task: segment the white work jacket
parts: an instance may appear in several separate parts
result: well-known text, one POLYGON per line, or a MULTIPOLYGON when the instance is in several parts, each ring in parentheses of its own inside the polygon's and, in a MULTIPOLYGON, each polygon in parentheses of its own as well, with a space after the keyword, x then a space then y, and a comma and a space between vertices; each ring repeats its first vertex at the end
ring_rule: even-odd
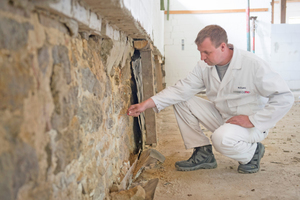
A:
POLYGON ((274 127, 277 122, 287 113, 292 106, 294 101, 294 97, 286 83, 279 74, 273 71, 267 63, 252 53, 234 48, 233 57, 222 81, 220 80, 215 66, 209 66, 202 61, 199 61, 193 70, 189 73, 187 77, 179 81, 173 86, 169 87, 152 97, 153 100, 156 105, 155 112, 158 112, 168 106, 173 105, 191 98, 196 94, 206 89, 206 94, 208 98, 215 106, 225 121, 236 115, 247 115, 254 126, 262 132, 274 127))

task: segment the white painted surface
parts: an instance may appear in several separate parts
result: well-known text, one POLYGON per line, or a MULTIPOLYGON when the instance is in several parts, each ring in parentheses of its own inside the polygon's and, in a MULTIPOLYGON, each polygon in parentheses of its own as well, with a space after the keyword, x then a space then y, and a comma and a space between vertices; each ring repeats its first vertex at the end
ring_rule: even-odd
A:
POLYGON ((141 1, 133 0, 122 0, 124 1, 124 5, 131 13, 135 20, 137 20, 142 26, 150 37, 154 44, 158 49, 161 53, 163 56, 164 54, 164 36, 163 38, 164 32, 164 11, 160 11, 160 0, 141 1))
POLYGON ((154 43, 154 44, 158 49, 163 56, 164 56, 164 11, 161 11, 160 8, 160 0, 155 0, 154 9, 152 14, 153 20, 153 27, 152 40, 154 43))
POLYGON ((271 56, 273 68, 278 72, 279 72, 284 79, 292 90, 299 90, 300 88, 300 39, 299 34, 300 36, 300 24, 272 24, 272 37, 271 44, 272 52, 271 56))
MULTIPOLYGON (((200 58, 200 55, 194 42, 195 39, 199 31, 207 25, 213 24, 217 24, 223 27, 227 31, 229 42, 233 44, 238 48, 246 50, 247 48, 246 23, 246 13, 221 13, 217 14, 171 14, 168 22, 165 16, 165 47, 166 79, 167 86, 172 85, 178 80, 185 77, 192 69, 200 58), (184 38, 184 50, 182 50, 182 41, 184 38)), ((271 30, 271 9, 270 0, 251 0, 250 8, 268 8, 269 12, 260 12, 250 13, 250 16, 258 16, 257 20, 256 43, 256 54, 267 61, 271 61, 271 36, 270 38, 271 30)), ((208 1, 202 0, 193 1, 179 0, 172 0, 170 3, 170 10, 214 10, 237 9, 245 9, 247 6, 247 1, 235 0, 212 0, 208 1)))
POLYGON ((102 19, 97 16, 96 13, 92 12, 88 9, 84 7, 77 2, 74 2, 70 0, 59 0, 61 1, 53 2, 49 3, 49 7, 62 15, 75 20, 85 25, 93 30, 97 32, 101 32, 101 29, 102 19))

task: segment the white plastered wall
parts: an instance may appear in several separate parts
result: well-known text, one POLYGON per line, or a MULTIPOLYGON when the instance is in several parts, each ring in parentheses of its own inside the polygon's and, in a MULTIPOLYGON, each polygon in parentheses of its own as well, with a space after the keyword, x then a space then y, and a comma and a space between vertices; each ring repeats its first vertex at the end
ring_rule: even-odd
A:
POLYGON ((164 11, 160 11, 160 0, 143 1, 131 0, 124 0, 124 6, 130 11, 132 15, 142 26, 149 35, 154 44, 160 52, 163 56, 164 54, 164 36, 163 38, 164 32, 164 11))
POLYGON ((271 56, 273 68, 282 76, 292 90, 299 90, 300 88, 300 29, 300 24, 272 24, 272 52, 271 56))
MULTIPOLYGON (((193 68, 201 57, 194 42, 198 32, 207 25, 213 24, 217 24, 223 27, 227 31, 229 42, 233 44, 238 48, 246 50, 247 48, 246 23, 246 13, 220 13, 216 14, 170 14, 170 20, 167 20, 165 14, 165 55, 166 79, 167 86, 173 85, 178 80, 185 77, 193 68), (182 40, 184 40, 184 50, 182 50, 182 40)), ((250 13, 250 16, 257 16, 256 47, 256 54, 269 62, 271 61, 271 7, 270 0, 251 0, 250 8, 268 8, 268 12, 260 12, 250 13)), ((209 10, 244 9, 247 7, 247 0, 212 0, 208 1, 202 0, 195 1, 173 0, 170 3, 170 10, 209 10)))
POLYGON ((286 24, 280 24, 280 3, 274 3, 274 24, 272 25, 271 44, 271 53, 272 65, 281 75, 285 79, 289 86, 293 90, 300 90, 300 27, 300 2, 291 2, 287 1, 286 14, 286 24), (298 24, 292 24, 296 22, 298 24))

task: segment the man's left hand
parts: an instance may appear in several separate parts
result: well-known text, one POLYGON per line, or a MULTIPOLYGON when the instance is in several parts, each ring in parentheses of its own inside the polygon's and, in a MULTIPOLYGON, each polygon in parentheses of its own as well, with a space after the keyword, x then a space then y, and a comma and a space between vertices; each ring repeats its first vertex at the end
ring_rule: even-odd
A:
POLYGON ((254 126, 249 119, 249 117, 245 115, 238 115, 236 116, 235 116, 226 121, 226 123, 228 123, 238 125, 246 128, 250 128, 254 127, 254 126))

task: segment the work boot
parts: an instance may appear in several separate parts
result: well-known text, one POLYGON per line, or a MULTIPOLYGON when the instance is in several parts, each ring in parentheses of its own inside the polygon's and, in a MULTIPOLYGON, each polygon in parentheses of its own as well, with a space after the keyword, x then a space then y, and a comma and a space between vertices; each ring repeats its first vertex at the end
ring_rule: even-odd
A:
POLYGON ((264 155, 265 149, 264 145, 259 142, 257 143, 257 147, 254 155, 252 159, 246 164, 240 164, 238 168, 238 172, 241 173, 247 174, 250 173, 255 173, 259 171, 260 167, 260 161, 261 159, 264 155))
POLYGON ((212 145, 205 145, 207 146, 198 147, 194 148, 193 154, 192 155, 188 160, 184 161, 179 161, 175 163, 175 167, 180 171, 190 171, 200 169, 210 169, 215 168, 217 167, 217 163, 212 152, 212 145))

